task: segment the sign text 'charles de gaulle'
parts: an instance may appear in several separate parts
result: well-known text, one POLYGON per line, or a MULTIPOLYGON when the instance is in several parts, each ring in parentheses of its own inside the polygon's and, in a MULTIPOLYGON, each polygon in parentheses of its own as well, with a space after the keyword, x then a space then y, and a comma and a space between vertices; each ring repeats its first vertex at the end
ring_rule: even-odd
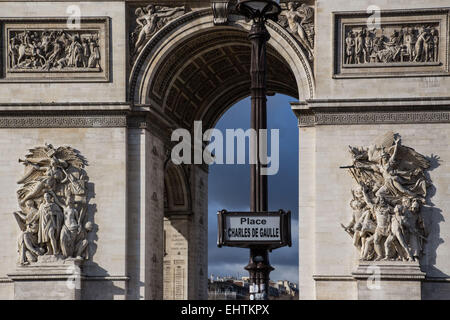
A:
POLYGON ((223 210, 218 213, 218 247, 225 246, 242 247, 246 248, 254 246, 264 246, 273 249, 285 246, 291 246, 290 217, 290 211, 286 212, 282 210, 275 212, 229 212, 223 210))

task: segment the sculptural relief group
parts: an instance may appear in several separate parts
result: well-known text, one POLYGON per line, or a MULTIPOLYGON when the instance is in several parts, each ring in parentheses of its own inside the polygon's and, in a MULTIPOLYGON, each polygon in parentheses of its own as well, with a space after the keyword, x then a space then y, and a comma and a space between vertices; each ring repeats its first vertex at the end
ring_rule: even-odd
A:
POLYGON ((81 32, 69 30, 21 30, 19 31, 9 31, 8 66, 11 70, 20 71, 67 71, 93 69, 100 72, 100 59, 99 36, 97 31, 83 31, 81 32))
POLYGON ((285 9, 281 11, 278 22, 290 32, 294 37, 303 47, 307 51, 309 60, 312 60, 314 55, 314 37, 315 33, 314 22, 314 9, 304 3, 300 5, 299 2, 287 2, 285 9))
POLYGON ((345 31, 345 42, 344 63, 351 65, 357 64, 384 63, 412 63, 439 62, 439 45, 440 37, 437 27, 423 24, 414 26, 387 26, 380 29, 376 29, 370 30, 365 27, 347 27, 345 31))
POLYGON ((24 265, 39 261, 39 256, 53 256, 59 259, 76 258, 82 260, 88 258, 88 244, 87 235, 92 229, 93 225, 87 216, 87 184, 88 178, 84 169, 86 162, 84 158, 71 147, 60 147, 55 149, 52 145, 46 143, 45 147, 38 147, 30 150, 25 160, 18 160, 25 165, 24 175, 18 182, 21 186, 17 192, 20 210, 14 213, 21 232, 18 240, 19 264, 24 265))
POLYGON ((357 184, 352 191, 352 199, 349 204, 353 212, 350 223, 341 226, 352 238, 354 246, 360 251, 360 260, 390 260, 417 261, 421 257, 428 234, 422 214, 422 206, 426 204, 427 190, 431 183, 425 172, 431 166, 428 159, 411 148, 401 145, 400 139, 396 139, 394 133, 390 132, 380 138, 372 145, 368 147, 349 147, 353 160, 353 164, 342 168, 348 169, 357 184))
MULTIPOLYGON (((185 14, 187 9, 183 6, 177 7, 171 7, 159 6, 152 4, 142 7, 138 7, 135 11, 135 20, 136 26, 130 34, 131 58, 131 62, 134 62, 139 54, 143 49, 150 38, 171 21, 185 14)), ((314 40, 314 9, 306 4, 301 4, 298 2, 292 1, 282 5, 284 9, 281 13, 278 21, 281 26, 287 29, 302 46, 306 51, 310 60, 313 60, 314 40)))
POLYGON ((170 21, 184 14, 185 10, 185 6, 170 8, 172 7, 157 6, 150 4, 145 7, 138 7, 135 11, 135 18, 136 26, 134 30, 130 35, 130 39, 132 62, 136 59, 137 55, 141 52, 147 42, 153 35, 170 21))

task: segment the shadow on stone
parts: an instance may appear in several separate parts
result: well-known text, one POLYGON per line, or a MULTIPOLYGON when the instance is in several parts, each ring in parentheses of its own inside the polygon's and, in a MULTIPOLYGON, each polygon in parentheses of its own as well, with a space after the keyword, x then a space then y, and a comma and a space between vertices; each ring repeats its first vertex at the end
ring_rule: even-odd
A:
MULTIPOLYGON (((448 277, 448 275, 435 267, 436 263, 437 249, 444 241, 440 235, 440 223, 445 221, 441 208, 436 208, 432 200, 437 191, 435 185, 431 184, 428 190, 426 201, 428 203, 422 207, 422 215, 428 236, 424 246, 424 256, 420 259, 420 263, 422 271, 426 272, 428 277, 448 277)), ((429 172, 434 170, 439 167, 442 161, 439 156, 432 154, 431 156, 426 158, 430 161, 430 168, 426 171, 427 179, 432 182, 429 172)))

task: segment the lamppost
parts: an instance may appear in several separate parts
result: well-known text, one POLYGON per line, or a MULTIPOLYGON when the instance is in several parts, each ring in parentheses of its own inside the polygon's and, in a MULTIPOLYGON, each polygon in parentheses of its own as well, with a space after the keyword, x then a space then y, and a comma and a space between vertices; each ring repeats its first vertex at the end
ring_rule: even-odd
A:
MULTIPOLYGON (((248 37, 252 45, 251 50, 251 128, 256 131, 258 139, 256 145, 252 146, 253 155, 256 155, 256 164, 251 164, 250 181, 251 185, 250 196, 250 210, 254 212, 264 212, 268 210, 268 184, 267 175, 263 175, 261 172, 264 165, 259 158, 259 150, 260 146, 259 137, 260 130, 267 129, 266 92, 266 42, 271 38, 265 26, 266 19, 270 19, 276 21, 281 10, 279 4, 271 0, 238 0, 236 7, 237 12, 253 21, 248 37)), ((267 299, 269 287, 269 274, 274 269, 270 266, 269 257, 269 253, 267 247, 261 246, 250 247, 250 257, 249 262, 245 269, 249 271, 250 289, 251 299, 260 300, 267 299)))

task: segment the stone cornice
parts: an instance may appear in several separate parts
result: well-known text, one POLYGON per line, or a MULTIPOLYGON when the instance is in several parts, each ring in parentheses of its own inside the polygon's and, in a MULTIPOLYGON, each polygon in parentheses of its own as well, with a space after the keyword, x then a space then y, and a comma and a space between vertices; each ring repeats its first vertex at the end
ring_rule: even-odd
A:
POLYGON ((84 113, 86 114, 64 112, 64 113, 49 112, 42 113, 44 112, 30 114, 28 113, 10 113, 2 112, 0 115, 0 128, 81 128, 90 128, 113 127, 127 127, 126 114, 84 113))
MULTIPOLYGON (((354 281, 356 280, 354 276, 350 275, 313 275, 313 279, 316 281, 354 281)), ((427 282, 446 282, 444 283, 450 282, 450 277, 433 277, 425 276, 425 278, 420 277, 422 281, 427 282)))
POLYGON ((355 279, 350 275, 313 275, 313 279, 316 281, 354 281, 355 279))
POLYGON ((443 106, 450 106, 450 97, 408 97, 404 98, 372 98, 350 99, 312 99, 306 100, 306 103, 291 103, 293 109, 298 108, 304 108, 305 106, 309 109, 316 108, 343 108, 354 107, 368 109, 378 107, 407 107, 411 108, 418 107, 427 107, 434 106, 432 107, 443 106))
POLYGON ((0 103, 0 117, 4 111, 9 112, 29 112, 29 113, 37 111, 84 111, 88 112, 95 111, 128 111, 132 109, 129 103, 123 102, 78 102, 62 102, 60 103, 0 103))
POLYGON ((409 98, 387 99, 316 99, 301 103, 292 103, 292 109, 298 118, 300 127, 311 127, 321 125, 346 125, 369 124, 435 123, 446 123, 450 122, 450 97, 439 97, 437 98, 409 98))
POLYGON ((154 113, 151 107, 134 109, 130 106, 126 104, 93 105, 81 104, 37 104, 33 105, 25 104, 0 104, 0 128, 83 128, 133 128, 149 130, 163 140, 169 139, 172 126, 154 113))

